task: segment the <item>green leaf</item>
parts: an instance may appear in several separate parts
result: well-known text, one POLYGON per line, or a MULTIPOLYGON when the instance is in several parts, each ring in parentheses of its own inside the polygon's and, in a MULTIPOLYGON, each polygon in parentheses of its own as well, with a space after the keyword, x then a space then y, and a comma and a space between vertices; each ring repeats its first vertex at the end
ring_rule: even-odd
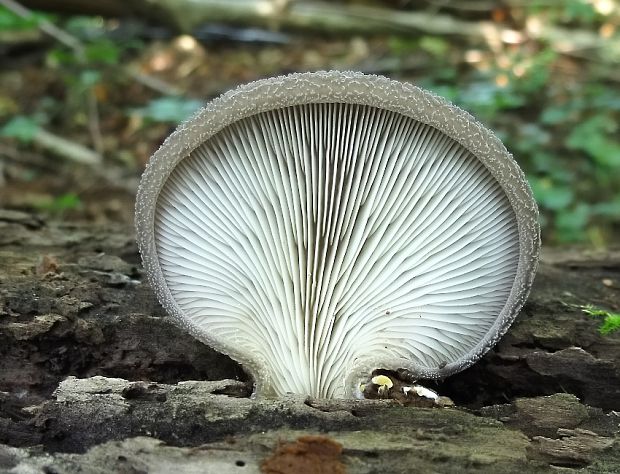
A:
POLYGON ((411 53, 411 52, 418 48, 418 43, 415 39, 398 36, 392 36, 388 38, 387 44, 391 54, 398 56, 411 53))
POLYGON ((569 188, 565 186, 558 185, 547 178, 540 179, 535 177, 530 177, 530 183, 535 197, 542 207, 551 210, 558 210, 567 208, 573 201, 574 197, 573 191, 569 188))
POLYGON ((598 203, 592 205, 592 213, 596 215, 611 218, 620 218, 620 195, 617 195, 614 200, 606 202, 602 202, 598 203))
POLYGON ((171 96, 173 97, 165 97, 153 100, 145 107, 135 111, 145 118, 155 122, 178 123, 186 119, 200 108, 203 104, 201 101, 171 96))
POLYGON ((52 198, 51 196, 34 204, 35 207, 40 210, 58 214, 68 210, 76 209, 82 206, 82 202, 78 195, 72 192, 64 194, 52 198))
POLYGON ((419 45, 421 49, 435 56, 440 57, 444 57, 448 53, 450 48, 450 44, 444 39, 440 37, 434 36, 425 36, 420 39, 419 45))
POLYGON ((613 167, 620 167, 620 146, 617 142, 614 136, 618 128, 616 123, 611 116, 604 114, 598 114, 588 119, 574 128, 568 137, 567 142, 567 146, 572 149, 584 151, 599 163, 606 166, 613 167))
POLYGON ((15 138, 26 143, 31 142, 38 131, 39 127, 37 123, 31 118, 23 116, 17 116, 12 119, 1 128, 0 133, 2 136, 15 138))
POLYGON ((65 210, 74 209, 80 207, 82 203, 78 195, 74 193, 68 193, 61 195, 54 199, 52 209, 54 211, 60 212, 65 210))
POLYGON ((600 333, 604 335, 610 334, 610 333, 620 329, 620 314, 609 314, 606 318, 603 323, 599 328, 600 333))
POLYGON ((62 66, 73 65, 78 63, 78 59, 76 55, 71 51, 62 47, 57 47, 52 49, 47 53, 46 60, 47 65, 53 68, 56 68, 62 66))
POLYGON ((558 240, 565 242, 575 242, 582 241, 585 237, 585 231, 591 215, 590 207, 584 203, 579 203, 574 209, 558 211, 554 222, 555 228, 558 234, 558 240))
POLYGON ((37 28, 42 19, 50 20, 54 17, 48 15, 37 12, 33 12, 28 18, 24 18, 14 13, 5 7, 0 5, 0 31, 20 31, 33 29, 37 28))
POLYGON ((597 16, 597 12, 591 2, 586 0, 565 0, 564 9, 564 14, 567 20, 578 20, 587 23, 593 22, 597 16))
POLYGON ((610 311, 598 308, 591 304, 582 305, 563 302, 561 303, 567 307, 579 309, 584 313, 595 318, 603 318, 603 322, 599 327, 599 331, 603 336, 620 329, 620 313, 614 313, 610 311))
POLYGON ((546 108, 542 113, 540 117, 541 123, 546 124, 553 125, 560 124, 567 121, 569 117, 570 111, 568 107, 564 104, 560 105, 552 106, 546 108))
POLYGON ((111 65, 118 64, 120 56, 120 49, 112 42, 106 39, 100 39, 87 45, 85 49, 85 56, 87 61, 93 63, 101 63, 111 65))
POLYGON ((99 71, 91 70, 85 70, 80 73, 79 80, 82 85, 86 87, 90 87, 95 85, 100 82, 101 78, 101 74, 99 71))
POLYGON ((491 82, 475 82, 463 89, 457 101, 460 105, 478 115, 482 115, 491 118, 500 110, 516 108, 522 106, 525 102, 525 98, 515 93, 511 87, 500 87, 491 82))
POLYGON ((619 329, 620 329, 620 313, 614 313, 603 309, 597 308, 590 304, 582 306, 578 306, 584 313, 594 317, 604 318, 603 322, 598 329, 601 334, 606 335, 619 329))

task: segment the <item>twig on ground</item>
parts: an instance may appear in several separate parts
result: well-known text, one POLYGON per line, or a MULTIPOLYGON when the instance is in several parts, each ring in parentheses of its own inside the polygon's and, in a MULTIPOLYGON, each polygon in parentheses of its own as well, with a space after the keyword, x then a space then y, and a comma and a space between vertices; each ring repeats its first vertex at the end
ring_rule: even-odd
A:
MULTIPOLYGON (((78 39, 66 32, 47 20, 43 19, 39 19, 37 23, 38 28, 45 33, 71 49, 72 49, 77 56, 83 58, 84 54, 84 49, 83 45, 78 39)), ((33 12, 19 3, 13 0, 0 0, 0 5, 2 5, 17 15, 25 19, 29 19, 33 17, 33 12)))
POLYGON ((140 72, 129 66, 124 69, 124 71, 130 78, 152 90, 160 93, 164 95, 168 95, 172 96, 177 95, 182 95, 183 91, 171 84, 156 77, 140 72))
POLYGON ((98 103, 93 87, 90 87, 87 92, 88 96, 88 124, 92 142, 96 152, 101 155, 104 153, 104 145, 100 127, 100 121, 98 103))
POLYGON ((32 139, 33 142, 53 154, 60 157, 79 163, 89 165, 97 165, 102 162, 102 158, 100 154, 88 148, 59 136, 53 134, 39 127, 32 139))

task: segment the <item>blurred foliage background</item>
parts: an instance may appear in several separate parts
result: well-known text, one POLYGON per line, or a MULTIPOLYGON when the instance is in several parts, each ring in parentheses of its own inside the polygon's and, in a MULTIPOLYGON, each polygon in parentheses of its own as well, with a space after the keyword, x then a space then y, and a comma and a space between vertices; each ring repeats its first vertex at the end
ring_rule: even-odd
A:
POLYGON ((615 0, 474 0, 460 1, 354 0, 323 3, 300 0, 239 0, 214 10, 214 0, 171 2, 102 0, 96 4, 66 0, 26 1, 0 0, 0 207, 38 212, 68 219, 115 220, 131 222, 136 184, 148 158, 175 126, 211 98, 243 82, 281 73, 326 69, 360 70, 418 84, 460 105, 498 133, 526 173, 540 207, 544 244, 578 243, 598 247, 614 245, 620 233, 620 5, 615 0))

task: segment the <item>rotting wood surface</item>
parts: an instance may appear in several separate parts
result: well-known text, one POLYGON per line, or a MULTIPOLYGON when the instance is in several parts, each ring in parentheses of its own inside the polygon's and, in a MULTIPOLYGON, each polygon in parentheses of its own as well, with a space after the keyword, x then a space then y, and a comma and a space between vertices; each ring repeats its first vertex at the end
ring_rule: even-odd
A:
POLYGON ((618 312, 620 301, 620 252, 546 251, 529 301, 502 342, 474 367, 441 383, 427 382, 427 386, 455 400, 456 408, 431 409, 404 407, 390 400, 330 401, 292 397, 277 401, 248 399, 250 387, 240 367, 177 329, 165 315, 143 279, 131 227, 49 222, 22 212, 0 211, 0 472, 173 472, 181 473, 200 472, 259 472, 287 461, 295 469, 312 465, 304 455, 326 460, 351 472, 548 472, 558 467, 596 472, 620 472, 619 428, 620 412, 620 333, 601 336, 596 329, 601 322, 568 305, 591 304, 618 312), (325 443, 316 441, 315 435, 326 435, 325 443))

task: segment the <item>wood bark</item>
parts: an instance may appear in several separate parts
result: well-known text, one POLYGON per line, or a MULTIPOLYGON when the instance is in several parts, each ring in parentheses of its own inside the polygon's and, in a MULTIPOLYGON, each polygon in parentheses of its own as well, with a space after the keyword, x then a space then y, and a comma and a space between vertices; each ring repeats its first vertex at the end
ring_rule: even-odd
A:
POLYGON ((600 335, 600 320, 584 314, 575 305, 590 304, 617 311, 620 292, 620 252, 545 251, 531 298, 508 333, 485 358, 468 370, 439 383, 422 382, 455 401, 454 408, 422 408, 400 405, 393 400, 314 400, 296 396, 280 400, 250 399, 251 386, 239 365, 188 336, 171 323, 144 282, 131 227, 118 225, 103 227, 50 221, 22 212, 0 210, 0 472, 174 472, 189 473, 210 468, 222 473, 267 471, 277 460, 296 463, 299 473, 312 459, 353 472, 554 472, 555 467, 586 469, 579 472, 619 472, 620 374, 620 334, 600 335), (335 458, 319 456, 312 446, 335 458))

